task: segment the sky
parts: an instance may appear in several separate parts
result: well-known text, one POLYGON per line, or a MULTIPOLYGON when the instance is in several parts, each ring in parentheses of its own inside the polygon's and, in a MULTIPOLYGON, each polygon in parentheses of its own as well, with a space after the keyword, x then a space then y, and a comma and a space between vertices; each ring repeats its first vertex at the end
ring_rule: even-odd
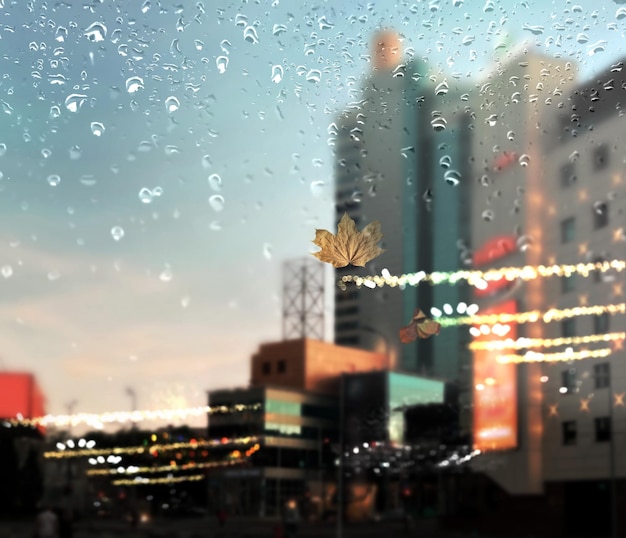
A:
MULTIPOLYGON (((0 0, 0 295, 0 369, 34 372, 46 395, 49 413, 64 413, 73 400, 77 412, 99 412, 132 408, 126 387, 134 388, 140 410, 205 405, 207 389, 245 385, 249 378, 248 360, 261 343, 281 339, 281 272, 283 261, 312 253, 315 228, 332 228, 334 217, 332 176, 333 148, 327 129, 340 109, 359 98, 360 82, 369 71, 370 43, 374 30, 391 26, 401 33, 406 56, 426 59, 436 80, 457 79, 473 87, 493 66, 494 49, 499 43, 525 41, 544 53, 577 61, 582 80, 625 56, 626 5, 598 1, 488 0, 375 1, 253 2, 181 2, 90 0, 57 2, 0 0)), ((332 278, 328 270, 327 339, 332 338, 332 278)))

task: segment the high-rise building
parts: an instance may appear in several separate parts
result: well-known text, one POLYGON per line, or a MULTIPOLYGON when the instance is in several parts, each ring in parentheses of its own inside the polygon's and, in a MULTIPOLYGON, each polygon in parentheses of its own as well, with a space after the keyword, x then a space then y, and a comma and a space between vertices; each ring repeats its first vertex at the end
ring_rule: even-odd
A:
MULTIPOLYGON (((381 222, 385 252, 362 269, 349 267, 336 270, 337 280, 347 274, 380 274, 386 270, 395 275, 424 271, 458 269, 461 263, 456 246, 458 240, 469 239, 467 226, 468 214, 459 208, 469 192, 468 130, 466 126, 469 118, 464 107, 462 93, 455 83, 430 73, 426 62, 414 59, 404 62, 399 35, 390 30, 375 35, 373 42, 373 71, 362 84, 362 99, 349 105, 340 115, 332 131, 335 136, 335 177, 337 223, 345 211, 361 228, 376 219, 381 222)), ((401 290, 397 288, 336 290, 335 299, 335 340, 337 344, 379 350, 390 354, 396 368, 456 380, 464 347, 456 337, 443 341, 429 340, 400 345, 398 330, 409 321, 417 307, 427 309, 434 304, 457 304, 463 300, 464 287, 434 290, 428 285, 401 290)))

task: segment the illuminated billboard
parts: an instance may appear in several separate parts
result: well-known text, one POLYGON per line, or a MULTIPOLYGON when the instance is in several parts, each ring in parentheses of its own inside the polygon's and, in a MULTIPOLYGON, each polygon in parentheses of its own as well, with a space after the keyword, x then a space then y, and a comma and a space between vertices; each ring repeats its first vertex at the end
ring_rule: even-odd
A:
POLYGON ((44 397, 33 375, 28 373, 18 373, 4 372, 0 374, 0 418, 34 418, 45 414, 44 405, 44 397))
MULTIPOLYGON (((511 449, 517 447, 518 437, 518 413, 517 375, 515 363, 502 364, 497 361, 497 356, 503 352, 496 350, 478 349, 473 351, 473 430, 474 448, 482 451, 511 449)), ((474 338, 474 342, 514 339, 518 337, 515 323, 476 327, 480 334, 474 338)), ((513 314, 517 312, 516 300, 509 300, 479 312, 485 315, 500 313, 508 313, 513 314)))

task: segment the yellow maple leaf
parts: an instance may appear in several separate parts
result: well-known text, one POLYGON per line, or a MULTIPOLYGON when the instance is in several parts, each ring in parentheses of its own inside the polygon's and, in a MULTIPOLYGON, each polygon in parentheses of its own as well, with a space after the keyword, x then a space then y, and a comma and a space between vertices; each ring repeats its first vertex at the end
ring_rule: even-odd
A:
POLYGON ((367 262, 380 255, 384 250, 377 245, 383 236, 380 230, 380 224, 378 220, 368 224, 361 232, 357 230, 355 221, 349 217, 345 212, 338 225, 338 230, 336 236, 327 230, 317 229, 315 238, 312 242, 322 249, 312 254, 323 262, 329 263, 336 268, 344 267, 350 264, 359 267, 364 267, 367 262))

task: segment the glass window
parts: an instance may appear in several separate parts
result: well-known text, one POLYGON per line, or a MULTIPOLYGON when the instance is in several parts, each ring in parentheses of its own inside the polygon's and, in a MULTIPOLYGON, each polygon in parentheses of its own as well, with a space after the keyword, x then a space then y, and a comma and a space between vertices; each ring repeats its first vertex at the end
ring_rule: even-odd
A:
POLYGON ((598 229, 606 227, 609 223, 609 206, 608 202, 596 202, 593 206, 593 223, 594 229, 598 229))
POLYGON ((610 417, 606 416, 601 417, 597 417, 594 419, 595 433, 595 438, 596 442, 606 442, 611 440, 611 436, 612 432, 611 423, 610 417))
POLYGON ((593 171, 599 171, 605 169, 609 163, 609 149, 607 144, 602 144, 604 145, 599 146, 593 150, 593 171))
POLYGON ((561 287, 561 291, 563 294, 575 291, 576 287, 576 275, 571 275, 569 276, 565 276, 560 278, 561 287))
POLYGON ((602 313, 593 317, 594 333, 597 334, 607 334, 610 330, 610 314, 606 312, 602 313))
POLYGON ((271 373, 271 363, 267 361, 266 361, 262 363, 262 371, 263 375, 270 375, 271 373))
POLYGON ((575 368, 570 368, 562 372, 561 381, 560 394, 567 394, 578 391, 577 373, 575 368))
POLYGON ((577 335, 576 326, 576 318, 568 318, 561 321, 561 337, 572 337, 577 335))
POLYGON ((563 421, 562 424, 562 441, 563 445, 575 445, 577 440, 577 425, 576 421, 563 421))
POLYGON ((571 242, 575 240, 575 217, 569 217, 561 222, 561 243, 567 243, 571 242))
POLYGON ((285 373, 287 368, 286 361, 283 359, 282 359, 277 362, 277 372, 280 373, 285 373))
POLYGON ((596 389, 606 388, 610 386, 610 363, 607 362, 603 363, 593 365, 594 384, 596 389))
POLYGON ((562 188, 566 188, 570 187, 575 184, 577 179, 575 173, 575 163, 571 162, 567 162, 567 163, 561 166, 560 173, 560 184, 562 188))
POLYGON ((265 404, 265 412, 267 413, 288 415, 299 416, 301 415, 301 404, 296 402, 291 402, 278 400, 268 399, 265 404))

